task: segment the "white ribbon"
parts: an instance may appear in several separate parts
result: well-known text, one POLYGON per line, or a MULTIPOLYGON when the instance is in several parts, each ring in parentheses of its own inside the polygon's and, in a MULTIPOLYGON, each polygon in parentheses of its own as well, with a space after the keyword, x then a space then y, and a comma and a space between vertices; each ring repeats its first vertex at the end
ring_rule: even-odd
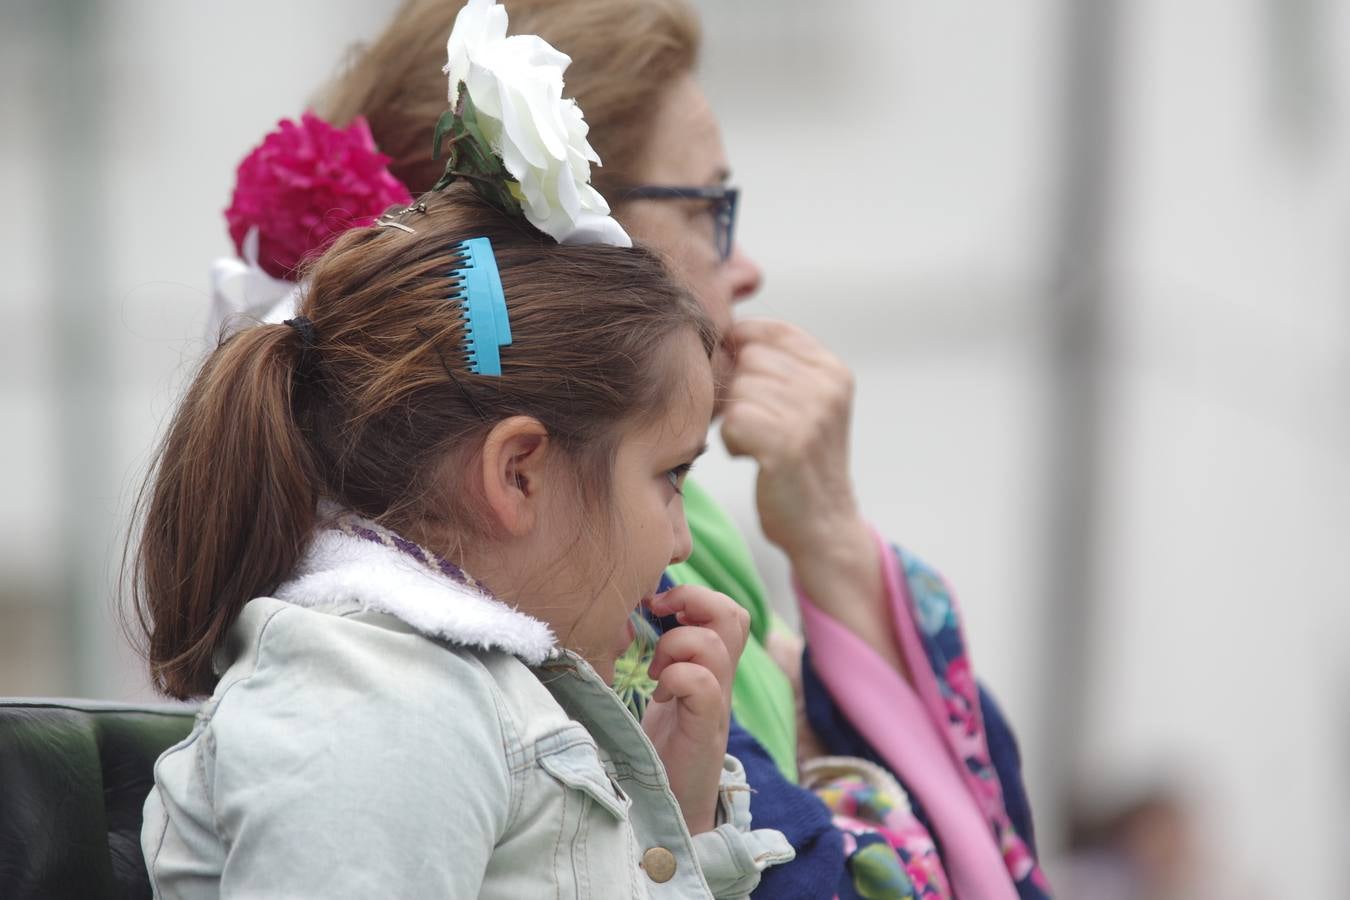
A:
POLYGON ((275 278, 263 270, 257 263, 259 244, 258 228, 254 226, 246 233, 242 246, 243 258, 219 258, 210 267, 211 303, 206 336, 212 346, 219 339, 257 322, 278 323, 294 316, 298 307, 301 289, 301 284, 275 278))

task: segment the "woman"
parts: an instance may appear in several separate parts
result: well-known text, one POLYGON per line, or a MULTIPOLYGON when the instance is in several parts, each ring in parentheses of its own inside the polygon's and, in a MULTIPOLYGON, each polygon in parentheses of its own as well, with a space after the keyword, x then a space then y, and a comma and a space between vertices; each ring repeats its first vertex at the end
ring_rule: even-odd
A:
MULTIPOLYGON (((730 595, 751 612, 752 633, 735 675, 731 752, 743 760, 753 789, 752 812, 757 826, 779 828, 794 842, 798 860, 765 873, 757 895, 771 897, 856 896, 855 883, 867 880, 870 896, 1045 897, 1049 890, 1034 858, 1033 835, 1014 742, 1001 715, 973 680, 953 603, 940 578, 917 560, 881 542, 859 513, 848 468, 848 434, 854 385, 847 368, 804 330, 776 321, 733 321, 733 306, 758 292, 762 273, 733 240, 736 191, 726 185, 729 168, 716 119, 694 76, 700 39, 696 15, 683 0, 520 0, 506 3, 513 34, 536 34, 570 56, 567 91, 585 108, 593 147, 604 162, 593 180, 628 233, 663 252, 723 335, 716 361, 723 439, 732 453, 752 457, 759 465, 756 493, 761 528, 790 560, 810 652, 802 656, 796 639, 775 627, 764 591, 740 535, 712 499, 690 482, 685 496, 695 553, 668 573, 672 581, 705 584, 730 595), (815 759, 826 752, 858 758, 843 769, 824 767, 815 759)), ((445 106, 445 41, 461 5, 453 0, 408 0, 381 34, 325 92, 317 111, 336 125, 364 116, 394 175, 416 195, 436 182, 442 164, 429 159, 432 124, 445 106)))

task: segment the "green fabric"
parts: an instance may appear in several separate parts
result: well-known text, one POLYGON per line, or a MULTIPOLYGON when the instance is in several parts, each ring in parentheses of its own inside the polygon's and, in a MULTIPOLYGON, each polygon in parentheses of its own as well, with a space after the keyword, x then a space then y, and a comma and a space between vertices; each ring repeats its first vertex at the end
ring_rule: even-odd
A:
POLYGON ((733 712, 737 719, 767 750, 782 774, 795 784, 797 780, 795 698, 789 680, 765 650, 764 644, 774 618, 766 598, 767 592, 756 571, 748 547, 736 526, 708 493, 688 478, 683 485, 685 511, 693 541, 693 551, 688 561, 669 568, 668 573, 677 584, 698 584, 728 595, 747 610, 751 617, 751 635, 738 665, 733 686, 733 712))

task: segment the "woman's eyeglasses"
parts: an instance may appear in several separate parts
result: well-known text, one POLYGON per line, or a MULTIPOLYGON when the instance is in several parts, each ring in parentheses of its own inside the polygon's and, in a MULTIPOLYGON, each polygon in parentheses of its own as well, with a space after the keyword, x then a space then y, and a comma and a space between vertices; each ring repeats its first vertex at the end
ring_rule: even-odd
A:
POLYGON ((734 243, 734 229, 739 192, 739 188, 720 186, 687 186, 635 185, 614 191, 615 200, 619 202, 637 199, 662 200, 702 200, 708 202, 712 211, 715 228, 715 240, 720 259, 724 262, 730 258, 734 243))

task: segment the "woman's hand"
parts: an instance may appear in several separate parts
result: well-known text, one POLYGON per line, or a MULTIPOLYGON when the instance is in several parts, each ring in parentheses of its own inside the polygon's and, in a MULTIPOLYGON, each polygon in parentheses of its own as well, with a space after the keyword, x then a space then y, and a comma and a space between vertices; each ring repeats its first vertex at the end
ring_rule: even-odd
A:
POLYGON ((834 539, 842 530, 851 535, 859 518, 849 471, 849 434, 854 391, 853 375, 848 368, 813 337, 793 324, 770 320, 740 320, 732 326, 727 344, 736 356, 721 431, 726 448, 734 456, 751 456, 759 465, 756 498, 761 527, 767 538, 795 559, 834 539))
POLYGON ((750 615, 727 596, 699 586, 683 585, 654 597, 650 607, 657 616, 675 615, 681 625, 663 634, 657 644, 648 674, 658 683, 641 723, 657 751, 692 835, 713 829, 720 781, 727 742, 734 671, 749 634, 750 615))
POLYGON ((819 341, 797 326, 773 320, 740 320, 731 327, 727 342, 736 359, 722 425, 722 438, 731 455, 753 457, 759 466, 756 490, 757 509, 763 534, 787 553, 796 581, 815 604, 866 642, 905 678, 909 676, 895 635, 874 540, 855 503, 849 463, 849 435, 855 384, 850 370, 819 341))

